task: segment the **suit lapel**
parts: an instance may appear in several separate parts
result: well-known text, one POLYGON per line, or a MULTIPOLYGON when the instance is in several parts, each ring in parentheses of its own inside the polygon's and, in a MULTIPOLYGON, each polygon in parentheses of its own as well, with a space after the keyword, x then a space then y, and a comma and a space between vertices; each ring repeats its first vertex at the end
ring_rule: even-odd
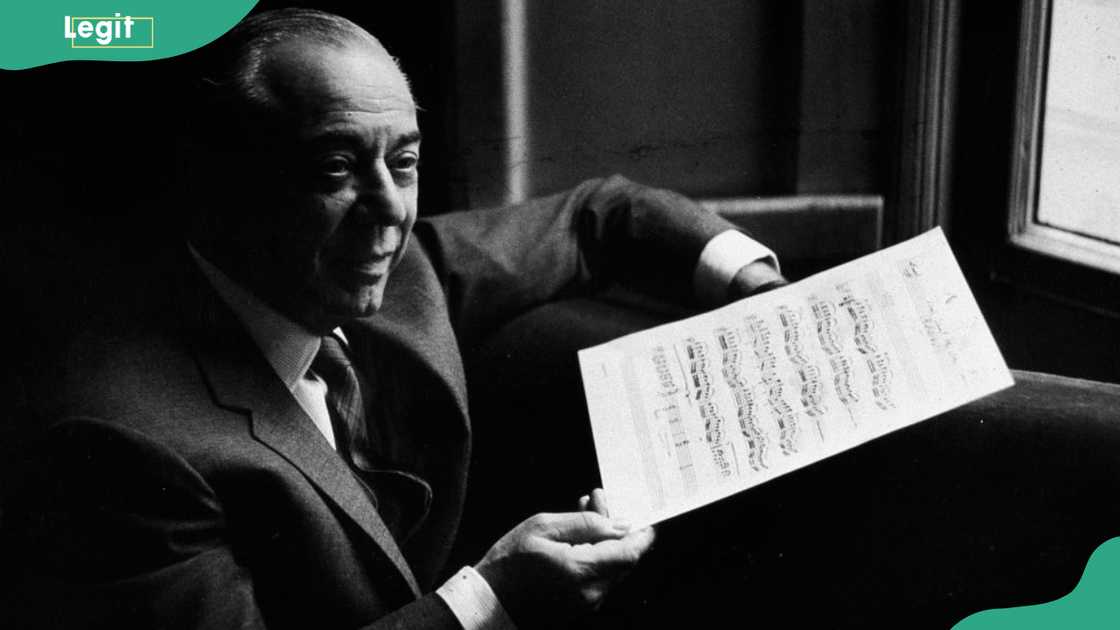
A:
POLYGON ((188 330, 193 338, 195 355, 219 405, 250 415, 252 436, 290 462, 342 512, 348 516, 381 550, 398 571, 405 585, 415 597, 421 594, 416 580, 399 547, 358 481, 345 463, 334 451, 273 371, 235 317, 199 275, 195 272, 192 290, 188 330))
POLYGON ((415 239, 390 279, 382 309, 374 316, 343 326, 351 345, 356 367, 365 374, 373 375, 372 417, 373 445, 383 464, 420 476, 432 489, 427 518, 404 543, 412 567, 421 584, 431 584, 443 567, 456 534, 463 506, 470 452, 470 436, 464 375, 457 343, 451 328, 443 292, 431 265, 415 239))
POLYGON ((451 327, 443 291, 427 258, 417 241, 413 238, 400 265, 390 277, 382 309, 376 315, 356 322, 344 328, 348 331, 364 328, 369 338, 377 339, 384 345, 395 347, 417 361, 450 396, 467 431, 467 397, 463 367, 457 341, 451 327))

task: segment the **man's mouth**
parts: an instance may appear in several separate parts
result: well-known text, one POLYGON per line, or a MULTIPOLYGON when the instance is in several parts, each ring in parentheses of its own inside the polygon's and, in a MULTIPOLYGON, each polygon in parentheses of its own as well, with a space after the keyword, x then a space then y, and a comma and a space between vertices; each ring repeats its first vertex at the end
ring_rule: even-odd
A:
POLYGON ((370 256, 361 258, 348 258, 338 259, 332 266, 342 273, 345 278, 363 284, 374 284, 387 275, 391 269, 393 258, 393 251, 382 253, 376 253, 370 256))

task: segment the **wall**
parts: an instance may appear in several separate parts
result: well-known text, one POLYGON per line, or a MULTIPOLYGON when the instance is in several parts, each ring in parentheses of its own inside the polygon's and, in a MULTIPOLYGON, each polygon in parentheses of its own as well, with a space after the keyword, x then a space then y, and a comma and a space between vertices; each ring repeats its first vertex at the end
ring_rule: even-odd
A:
POLYGON ((787 0, 687 2, 683 0, 549 1, 508 0, 482 3, 478 10, 458 16, 460 167, 465 200, 476 206, 562 189, 583 178, 614 172, 704 197, 834 192, 882 192, 882 146, 889 121, 883 108, 891 65, 888 52, 892 14, 883 0, 787 0), (511 68, 509 49, 525 51, 511 68), (524 111, 503 111, 512 103, 523 103, 524 111), (524 119, 510 126, 510 117, 524 119))
POLYGON ((534 3, 528 8, 530 141, 531 189, 534 193, 562 189, 572 181, 612 171, 691 193, 727 195, 788 189, 796 155, 798 29, 792 3, 717 1, 699 3, 675 0, 665 2, 572 0, 562 3, 534 3))

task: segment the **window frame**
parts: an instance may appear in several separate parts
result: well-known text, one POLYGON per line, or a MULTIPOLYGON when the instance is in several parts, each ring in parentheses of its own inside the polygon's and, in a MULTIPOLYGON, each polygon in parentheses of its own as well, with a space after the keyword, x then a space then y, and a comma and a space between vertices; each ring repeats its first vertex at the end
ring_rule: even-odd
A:
POLYGON ((1007 233, 1010 244, 1018 249, 1111 274, 1120 274, 1120 246, 1067 230, 1046 225, 1037 221, 1043 139, 1052 11, 1053 0, 1026 0, 1021 21, 1019 65, 1015 98, 1015 125, 1012 138, 1011 177, 1007 233))
POLYGON ((908 0, 899 6, 902 13, 900 26, 902 55, 900 60, 896 118, 893 122, 895 136, 892 148, 898 155, 887 182, 884 245, 903 241, 938 226, 951 233, 953 164, 959 67, 962 0, 908 0))
MULTIPOLYGON (((1026 230, 1027 207, 1033 210, 1037 192, 1042 115, 1045 62, 1048 42, 1039 33, 1043 18, 1049 15, 1050 0, 1022 0, 1015 36, 1019 51, 1012 57, 1016 64, 1007 94, 1011 115, 1005 138, 997 138, 996 143, 1006 148, 1005 167, 992 170, 993 178, 1005 173, 1003 193, 994 196, 978 190, 980 200, 996 204, 994 216, 958 216, 964 242, 971 239, 990 242, 995 246, 969 245, 968 260, 961 265, 971 269, 976 279, 984 278, 990 286, 986 291, 1012 301, 1030 300, 1037 296, 1055 304, 1120 320, 1120 274, 1067 257, 1059 240, 1043 229, 1026 230)), ((964 197, 973 194, 963 178, 955 187, 954 204, 969 206, 964 197)), ((991 75, 979 84, 972 78, 971 89, 991 85, 997 70, 989 69, 978 76, 991 75)), ((995 117, 999 113, 993 108, 987 115, 995 117)), ((971 186, 978 185, 974 176, 971 186)), ((974 213, 981 209, 972 207, 974 213)))

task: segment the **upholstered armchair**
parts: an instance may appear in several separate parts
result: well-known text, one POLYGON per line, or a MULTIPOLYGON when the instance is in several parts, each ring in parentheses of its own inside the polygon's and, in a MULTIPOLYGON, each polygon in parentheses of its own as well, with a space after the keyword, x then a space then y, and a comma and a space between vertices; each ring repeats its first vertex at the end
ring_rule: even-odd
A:
MULTIPOLYGON (((1013 371, 1014 387, 661 525, 655 550, 609 600, 600 620, 611 627, 715 627, 729 620, 782 620, 784 625, 946 627, 981 609, 1050 601, 1068 593, 1077 582, 1093 549, 1120 531, 1120 386, 1024 371, 1013 371)), ((534 511, 571 509, 577 497, 600 483, 575 354, 578 350, 682 314, 623 293, 545 305, 518 318, 476 347, 466 348, 474 418, 475 450, 462 559, 481 552, 483 543, 534 511)))

